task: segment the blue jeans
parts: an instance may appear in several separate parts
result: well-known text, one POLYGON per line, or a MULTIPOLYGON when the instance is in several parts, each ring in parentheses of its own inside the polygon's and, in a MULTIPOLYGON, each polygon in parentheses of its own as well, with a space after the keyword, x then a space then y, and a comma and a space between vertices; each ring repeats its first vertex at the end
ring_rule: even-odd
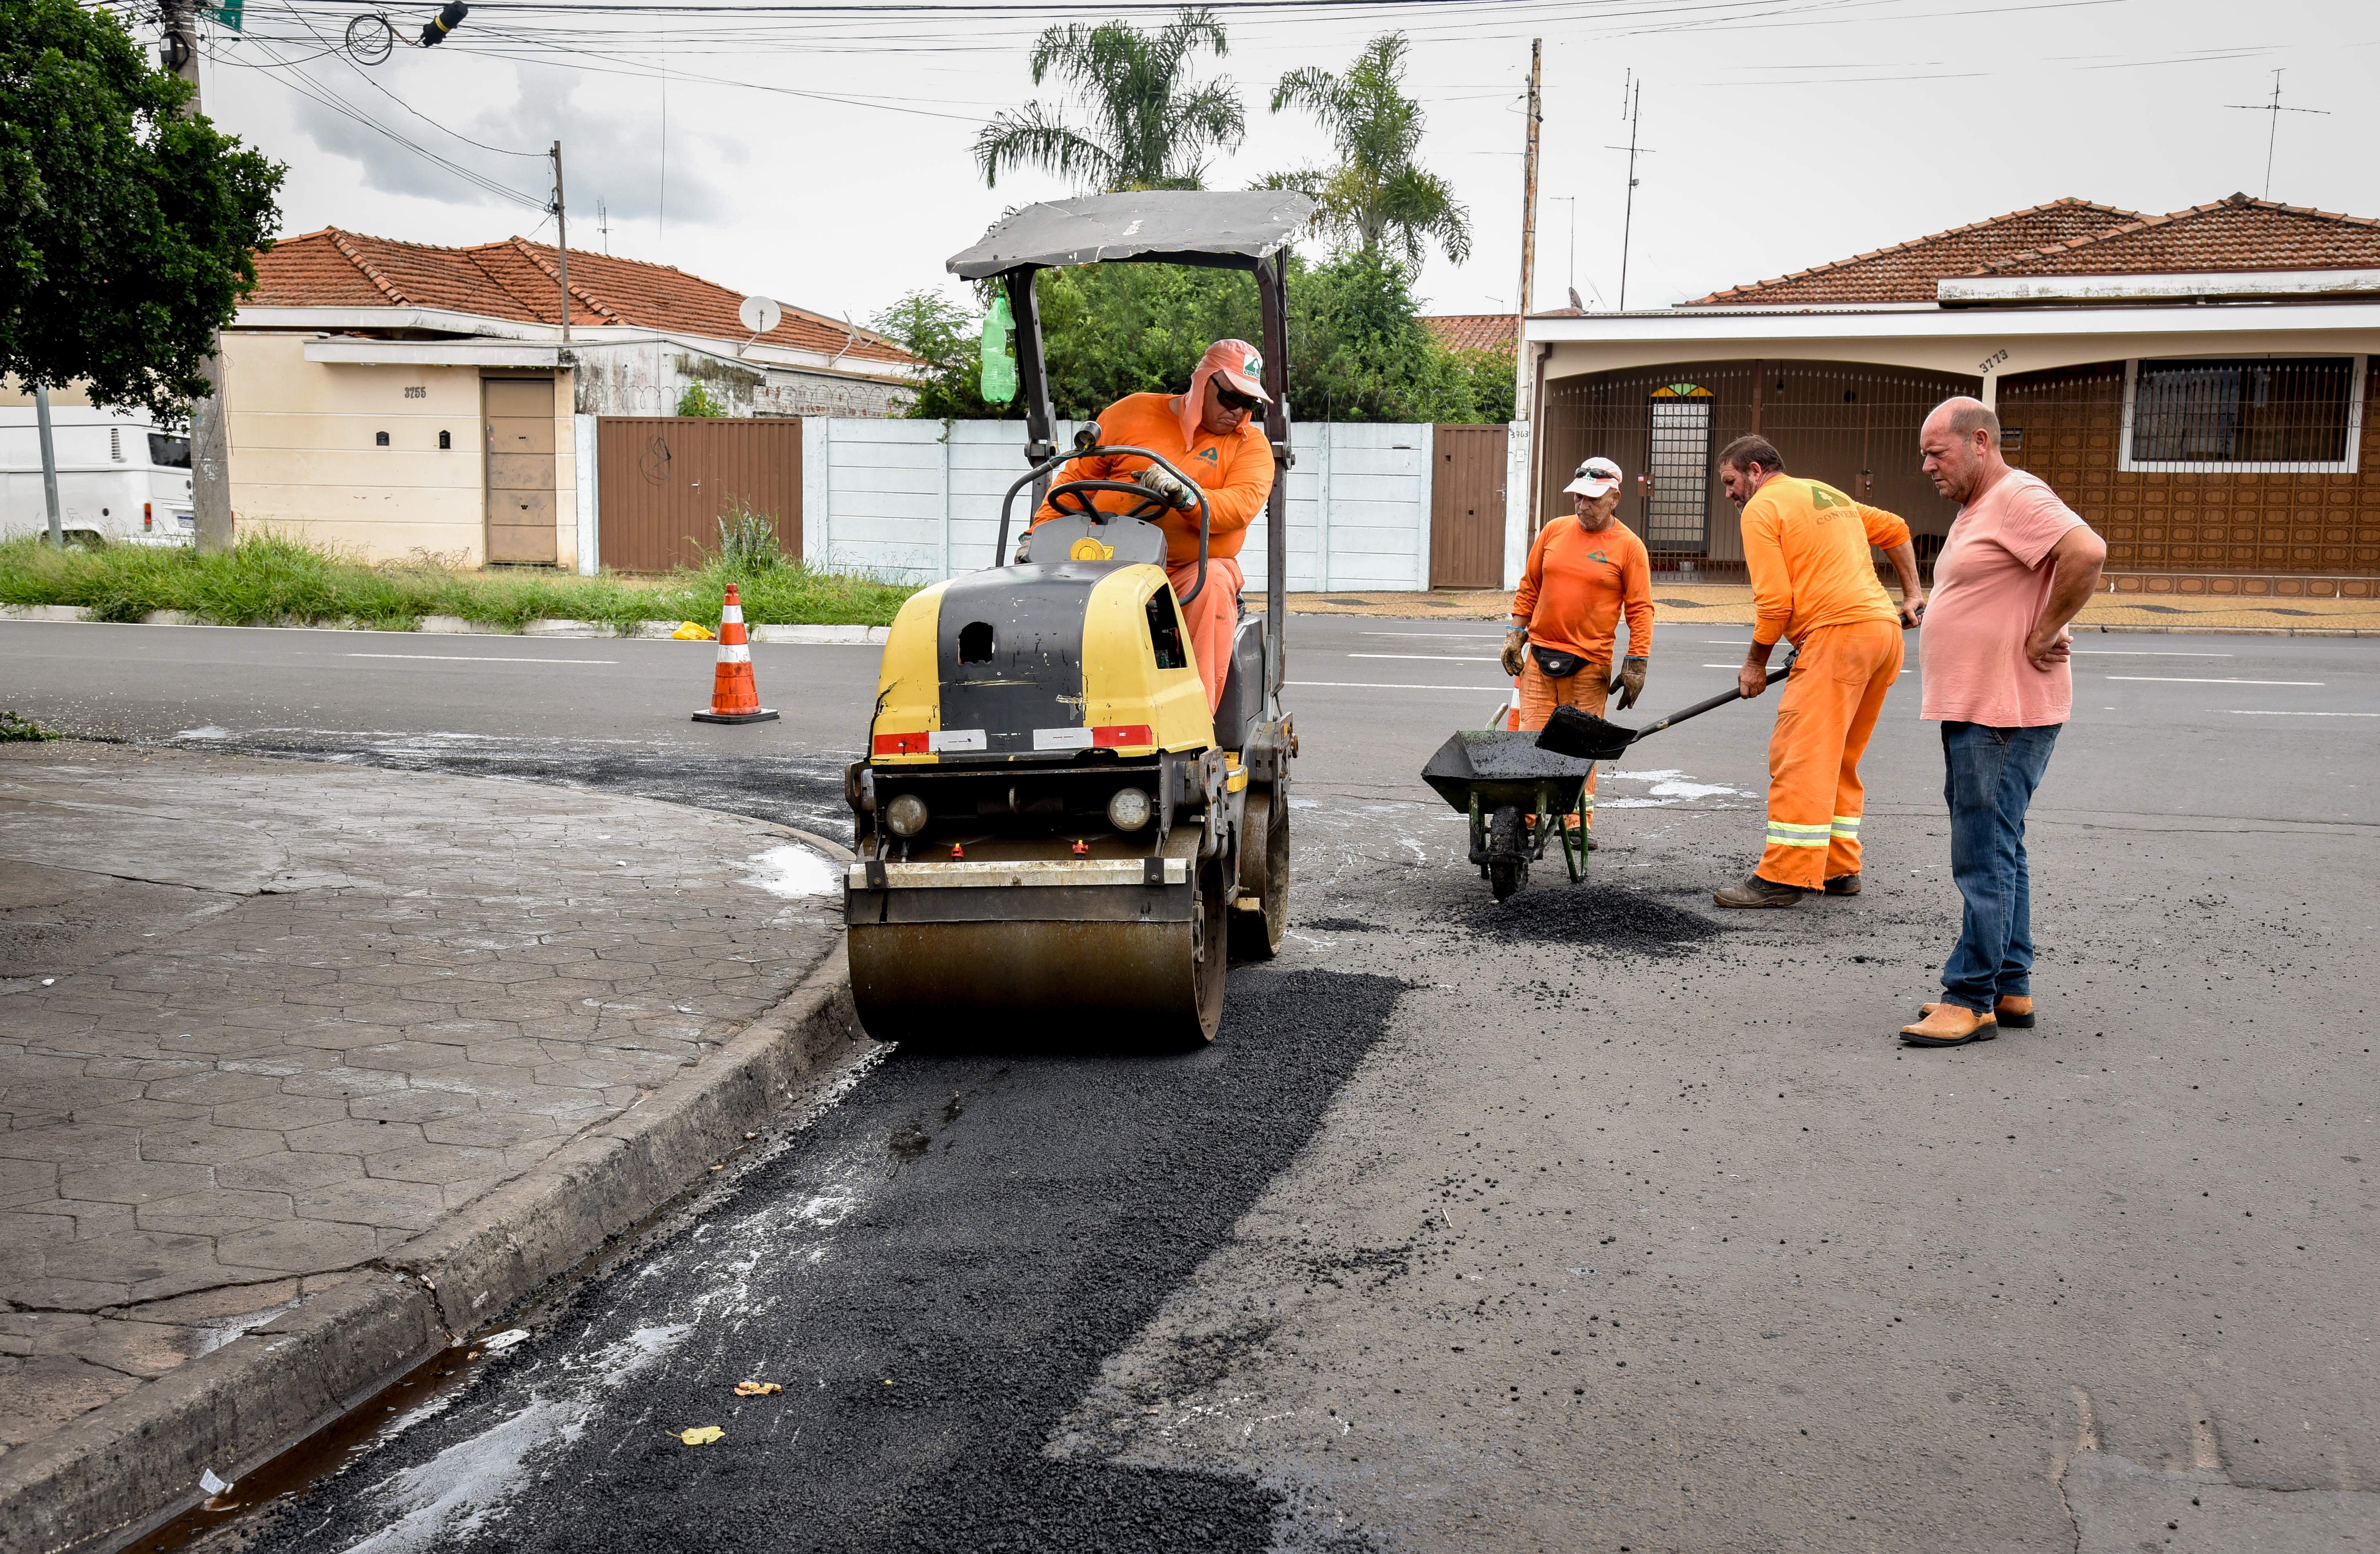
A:
POLYGON ((1945 792, 1951 820, 1952 873, 1964 904, 1960 940, 1940 977, 1948 1000, 1979 1013, 1993 1010, 1999 996, 2029 996, 2033 960, 2025 818, 2029 804, 2047 765, 2060 725, 2002 728, 1974 722, 1945 722, 1941 730, 1947 766, 1945 792))

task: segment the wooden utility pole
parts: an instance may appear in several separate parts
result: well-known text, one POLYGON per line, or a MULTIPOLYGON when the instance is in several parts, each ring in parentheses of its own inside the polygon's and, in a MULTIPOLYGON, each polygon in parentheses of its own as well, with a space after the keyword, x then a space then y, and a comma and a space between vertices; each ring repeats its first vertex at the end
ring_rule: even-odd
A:
POLYGON ((571 343, 570 322, 571 300, 568 275, 568 261, 565 200, 561 146, 558 140, 552 145, 551 155, 554 170, 554 188, 553 210, 557 222, 557 247, 561 310, 561 339, 565 348, 571 343))
MULTIPOLYGON (((201 552, 227 551, 233 543, 233 522, 227 470, 227 436, 225 422, 225 372, 219 338, 198 366, 214 392, 193 399, 189 407, 190 456, 195 547, 201 552)), ((164 34, 160 53, 164 65, 190 85, 192 91, 184 107, 185 116, 196 117, 202 112, 197 30, 192 0, 162 0, 159 15, 164 34)))
POLYGON ((1533 300, 1541 108, 1542 40, 1533 38, 1526 108, 1521 270, 1515 308, 1515 399, 1509 441, 1505 489, 1506 523, 1503 585, 1510 587, 1516 580, 1532 534, 1536 503, 1534 415, 1536 364, 1526 335, 1526 321, 1533 300))
POLYGON ((1628 173, 1623 218, 1623 252, 1619 291, 1619 310, 1625 312, 1631 241, 1633 235, 1633 202, 1634 190, 1637 186, 1636 163, 1639 152, 1638 122, 1641 106, 1641 82, 1632 79, 1625 105, 1631 127, 1628 173))

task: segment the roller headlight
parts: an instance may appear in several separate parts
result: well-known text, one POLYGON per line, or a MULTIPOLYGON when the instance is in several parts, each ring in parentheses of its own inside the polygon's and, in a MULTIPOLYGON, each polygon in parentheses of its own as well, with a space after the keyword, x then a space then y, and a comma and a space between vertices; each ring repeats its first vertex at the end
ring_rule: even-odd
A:
POLYGON ((929 818, 927 805, 913 794, 902 794, 892 800, 885 812, 887 824, 893 833, 904 838, 914 837, 925 828, 929 818))
POLYGON ((1146 826, 1151 818, 1152 807, 1148 794, 1137 787, 1125 787, 1117 791, 1111 797, 1107 807, 1108 817, 1112 826, 1120 832, 1135 832, 1146 826))

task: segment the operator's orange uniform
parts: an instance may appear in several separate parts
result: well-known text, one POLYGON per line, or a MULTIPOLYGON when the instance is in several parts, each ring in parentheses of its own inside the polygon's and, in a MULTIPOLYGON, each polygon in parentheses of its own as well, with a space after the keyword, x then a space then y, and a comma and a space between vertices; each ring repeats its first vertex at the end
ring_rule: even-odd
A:
POLYGON ((1864 504, 1826 484, 1780 473, 1767 480, 1742 510, 1742 544, 1756 605, 1755 645, 1790 637, 1800 650, 1782 694, 1770 749, 1767 842, 1756 875, 1776 883, 1819 890, 1826 880, 1860 872, 1864 791, 1857 765, 1903 662, 1902 628, 1876 573, 1868 547, 1890 548, 1910 541, 1909 527, 1896 515, 1864 504))
MULTIPOLYGON (((1525 656, 1519 685, 1521 730, 1542 730, 1558 705, 1573 705, 1597 717, 1605 711, 1616 647, 1616 628, 1625 613, 1631 656, 1648 657, 1654 625, 1648 555, 1640 539, 1615 518, 1602 530, 1590 533, 1572 516, 1548 522, 1533 543, 1512 607, 1512 617, 1526 621, 1531 651, 1525 656), (1544 674, 1536 648, 1579 655, 1585 662, 1574 675, 1558 680, 1544 674)), ((1583 809, 1591 827, 1599 765, 1583 785, 1583 809)))
MULTIPOLYGON (((1209 556, 1206 587, 1183 609, 1192 649, 1212 710, 1220 704, 1245 577, 1237 558, 1245 541, 1248 525, 1265 507, 1275 476, 1275 460, 1261 421, 1252 419, 1233 431, 1216 435, 1200 425, 1185 445, 1181 396, 1138 393, 1117 401, 1098 417, 1102 444, 1133 444, 1154 450, 1203 488, 1208 508, 1209 556)), ((1158 521, 1168 536, 1168 574, 1178 599, 1197 584, 1198 516, 1196 507, 1170 512, 1158 521)), ((1132 480, 1151 462, 1143 456, 1119 455, 1075 458, 1061 468, 1052 484, 1081 480, 1132 480)), ((1093 493, 1094 504, 1110 511, 1129 510, 1136 499, 1124 493, 1093 493)), ((1036 526, 1057 514, 1046 502, 1034 516, 1036 526)), ((1203 381, 1193 382, 1193 394, 1203 393, 1203 381)))

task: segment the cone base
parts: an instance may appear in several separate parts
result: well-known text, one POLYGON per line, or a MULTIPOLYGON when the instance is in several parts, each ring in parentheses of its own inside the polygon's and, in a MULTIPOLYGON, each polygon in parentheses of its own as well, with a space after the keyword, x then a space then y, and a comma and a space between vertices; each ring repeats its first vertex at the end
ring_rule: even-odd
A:
POLYGON ((692 721, 722 723, 746 723, 778 720, 781 714, 775 710, 761 709, 751 712, 734 713, 705 710, 692 714, 692 721))

